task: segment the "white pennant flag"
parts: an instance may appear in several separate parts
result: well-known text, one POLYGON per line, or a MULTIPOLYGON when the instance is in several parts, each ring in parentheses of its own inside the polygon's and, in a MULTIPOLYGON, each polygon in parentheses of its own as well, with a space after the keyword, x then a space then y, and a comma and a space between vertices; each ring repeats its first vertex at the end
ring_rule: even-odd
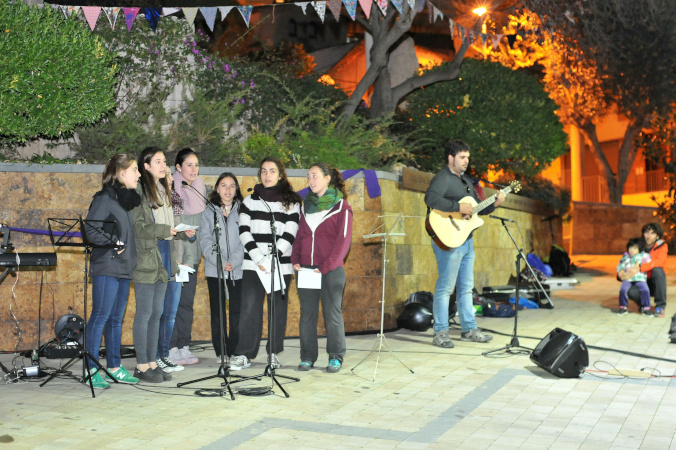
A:
POLYGON ((234 6, 226 6, 222 7, 218 7, 219 12, 220 10, 221 16, 221 20, 224 20, 231 10, 234 9, 234 6))
POLYGON ((434 24, 436 22, 438 18, 442 18, 443 21, 444 16, 443 12, 440 11, 436 6, 432 5, 433 11, 433 20, 434 24))
POLYGON ((166 16, 174 14, 179 12, 180 10, 181 12, 181 8, 172 7, 168 7, 166 8, 162 8, 162 16, 166 16))
POLYGON ((311 3, 313 7, 314 7, 322 22, 323 23, 324 23, 326 7, 326 2, 324 1, 315 1, 311 3))
POLYGON ((416 0, 408 0, 408 4, 412 11, 413 10, 415 9, 416 0))
POLYGON ((451 38, 455 37, 454 36, 455 30, 455 25, 452 19, 449 19, 449 25, 451 38))
POLYGON ((115 25, 120 9, 119 7, 103 7, 102 9, 104 13, 108 20, 112 30, 114 30, 115 25))
POLYGON ((298 6, 302 9, 304 15, 307 15, 307 11, 306 10, 309 3, 310 5, 310 2, 300 2, 294 4, 298 6))

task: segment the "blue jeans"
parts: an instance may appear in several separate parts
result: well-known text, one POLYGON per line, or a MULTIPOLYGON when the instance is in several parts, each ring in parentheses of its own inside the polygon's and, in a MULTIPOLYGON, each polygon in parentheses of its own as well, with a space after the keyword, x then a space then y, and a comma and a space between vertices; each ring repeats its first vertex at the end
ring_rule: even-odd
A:
POLYGON ((168 357, 170 346, 170 342, 174 326, 177 311, 181 294, 181 290, 182 284, 174 281, 169 280, 164 300, 163 311, 160 320, 159 339, 158 343, 157 358, 168 357))
POLYGON ((473 245, 473 239, 469 239, 459 247, 449 251, 442 250, 432 241, 433 249, 437 262, 439 276, 436 284, 433 304, 434 326, 435 333, 443 330, 447 330, 449 325, 449 300, 454 288, 456 289, 456 299, 462 332, 477 328, 472 301, 472 290, 474 286, 474 267, 475 255, 473 245))
MULTIPOLYGON (((86 328, 87 351, 98 361, 102 336, 105 334, 106 360, 108 368, 116 368, 121 366, 121 355, 120 350, 123 318, 127 303, 131 280, 100 275, 93 277, 92 286, 92 294, 93 308, 86 328)), ((95 368, 92 362, 88 361, 90 368, 95 368)))

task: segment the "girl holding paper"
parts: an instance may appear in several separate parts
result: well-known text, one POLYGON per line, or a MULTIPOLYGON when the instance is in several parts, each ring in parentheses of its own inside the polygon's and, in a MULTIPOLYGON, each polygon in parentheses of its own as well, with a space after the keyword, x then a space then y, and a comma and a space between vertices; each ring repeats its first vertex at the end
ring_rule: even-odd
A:
POLYGON ((275 227, 279 266, 275 270, 275 289, 274 318, 270 318, 270 294, 268 294, 268 319, 269 329, 271 324, 272 332, 268 339, 267 352, 271 354, 272 365, 277 368, 281 366, 276 355, 283 350, 287 316, 287 296, 282 296, 278 273, 282 275, 285 285, 289 286, 293 269, 290 258, 292 245, 297 234, 301 198, 292 188, 288 181, 283 163, 275 157, 266 157, 262 162, 259 169, 259 176, 261 183, 255 186, 252 194, 243 200, 240 211, 239 222, 240 239, 245 251, 243 264, 242 293, 242 309, 240 314, 239 341, 230 366, 233 371, 251 366, 251 360, 257 356, 262 333, 263 298, 266 291, 263 281, 269 282, 272 261, 271 248, 273 242, 272 223, 275 227), (275 346, 270 346, 271 340, 275 346))
MULTIPOLYGON (((179 218, 180 223, 187 225, 200 226, 201 216, 206 206, 206 185, 199 176, 199 161, 195 152, 188 147, 178 151, 175 162, 174 185, 176 192, 183 202, 183 211, 179 218)), ((197 364, 198 358, 188 349, 192 339, 193 309, 197 278, 195 273, 189 273, 189 280, 183 284, 170 343, 169 359, 180 365, 197 364)), ((201 253, 198 241, 199 231, 197 229, 197 237, 189 240, 177 243, 177 253, 179 263, 190 267, 197 271, 201 258, 201 253)))
POLYGON ((307 371, 313 367, 318 357, 317 326, 320 299, 327 333, 327 351, 329 358, 329 363, 325 370, 330 373, 340 372, 346 350, 344 324, 342 313, 342 304, 345 279, 344 260, 350 248, 352 229, 352 211, 347 201, 344 183, 340 172, 324 163, 317 163, 308 170, 308 181, 310 190, 303 201, 298 234, 294 243, 291 258, 294 269, 298 271, 298 293, 301 309, 300 326, 300 351, 301 361, 297 369, 307 371), (304 271, 309 268, 322 277, 318 287, 311 282, 304 288, 304 271))
POLYGON ((201 221, 199 242, 204 259, 204 265, 209 294, 211 317, 211 332, 214 349, 218 358, 223 354, 221 347, 220 318, 222 313, 226 349, 225 356, 229 357, 234 355, 239 337, 239 324, 241 304, 242 278, 243 274, 242 265, 244 258, 244 248, 239 237, 239 218, 240 206, 243 199, 236 176, 228 171, 220 175, 216 182, 214 189, 209 196, 209 200, 215 211, 206 211, 202 216, 201 221), (219 224, 219 240, 221 251, 221 265, 223 272, 221 292, 223 296, 223 302, 219 297, 217 253, 215 245, 216 241, 214 230, 214 213, 219 224), (226 287, 229 295, 229 316, 230 332, 228 337, 226 323, 227 315, 225 311, 225 291, 226 287))
MULTIPOLYGON (((168 280, 178 272, 174 237, 179 233, 174 227, 174 221, 169 184, 166 177, 166 159, 162 150, 154 147, 147 147, 138 158, 138 165, 141 176, 138 191, 141 195, 142 203, 133 210, 137 262, 133 279, 135 287, 136 305, 136 313, 133 326, 133 337, 137 360, 137 364, 134 376, 142 381, 156 383, 171 380, 171 374, 164 371, 157 366, 156 359, 159 335, 159 327, 168 280)), ((194 238, 194 229, 179 234, 183 237, 194 238)))

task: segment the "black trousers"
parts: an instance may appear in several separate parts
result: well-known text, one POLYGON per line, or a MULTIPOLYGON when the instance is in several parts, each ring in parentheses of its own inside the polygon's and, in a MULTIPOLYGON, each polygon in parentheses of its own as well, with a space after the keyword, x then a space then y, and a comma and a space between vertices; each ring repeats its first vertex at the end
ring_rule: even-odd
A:
POLYGON ((222 303, 219 298, 218 278, 214 277, 207 277, 207 284, 209 293, 211 320, 211 333, 213 346, 217 357, 220 357, 222 353, 221 347, 220 320, 219 309, 223 316, 224 338, 226 345, 226 352, 225 356, 234 356, 239 338, 239 324, 241 308, 241 302, 242 280, 222 280, 226 286, 222 286, 222 303), (229 295, 229 301, 228 305, 229 315, 225 312, 226 287, 229 295))
MULTIPOLYGON (((666 276, 663 268, 659 267, 655 267, 652 271, 652 276, 646 281, 650 290, 651 296, 654 296, 655 302, 655 307, 660 308, 664 310, 666 307, 666 276)), ((632 286, 628 292, 628 297, 640 305, 640 292, 636 286, 632 286)))
MULTIPOLYGON (((265 289, 255 271, 245 270, 242 281, 242 305, 239 324, 239 341, 234 355, 244 355, 253 360, 257 356, 262 336, 263 316, 265 289)), ((274 292, 274 318, 271 319, 271 309, 270 295, 267 296, 268 306, 268 342, 265 349, 269 353, 281 353, 284 348, 284 340, 286 328, 288 304, 288 296, 281 296, 281 291, 274 292), (274 344, 271 351, 270 344, 271 340, 274 344), (272 324, 272 333, 269 332, 272 324)), ((283 277, 288 290, 292 275, 284 275, 283 277)))
MULTIPOLYGON (((189 281, 183 283, 180 299, 175 320, 174 327, 170 343, 170 348, 181 348, 190 345, 193 320, 194 313, 193 308, 196 290, 197 276, 196 272, 189 275, 189 281)), ((192 266, 197 271, 199 264, 192 266)))

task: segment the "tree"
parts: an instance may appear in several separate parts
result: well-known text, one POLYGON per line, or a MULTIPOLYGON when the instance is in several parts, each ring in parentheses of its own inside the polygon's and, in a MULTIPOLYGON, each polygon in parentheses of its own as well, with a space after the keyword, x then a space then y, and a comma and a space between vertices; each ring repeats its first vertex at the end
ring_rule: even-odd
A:
POLYGON ((555 113, 556 105, 547 95, 537 78, 522 71, 514 71, 497 63, 468 58, 464 63, 462 79, 452 83, 440 83, 418 91, 409 97, 410 126, 421 141, 421 150, 416 161, 424 170, 436 170, 443 159, 443 143, 459 136, 468 143, 472 149, 471 165, 474 172, 484 173, 491 169, 501 168, 506 172, 527 176, 533 176, 542 171, 546 165, 567 151, 566 138, 563 128, 555 113))
POLYGON ((621 203, 625 182, 637 153, 636 138, 642 130, 658 117, 669 113, 676 98, 676 12, 671 0, 617 0, 610 2, 603 0, 588 0, 583 2, 572 0, 525 0, 526 6, 541 17, 543 25, 553 33, 551 40, 552 57, 546 65, 546 82, 552 97, 561 106, 562 120, 576 125, 591 143, 596 163, 605 175, 611 202, 621 203), (616 173, 601 149, 595 123, 597 117, 607 112, 612 105, 629 120, 619 151, 616 173))
MULTIPOLYGON (((410 30, 418 12, 424 4, 424 0, 415 0, 415 8, 411 8, 407 1, 402 1, 402 11, 399 15, 391 5, 385 17, 374 1, 372 5, 369 19, 357 15, 357 20, 373 38, 373 44, 370 51, 370 65, 341 112, 341 119, 345 121, 354 114, 363 97, 371 86, 374 87, 370 113, 372 117, 384 117, 394 113, 396 108, 406 96, 422 87, 445 81, 456 80, 459 76, 462 62, 470 45, 469 39, 465 39, 460 47, 455 53, 453 60, 441 70, 414 75, 392 88, 388 65, 391 53, 410 30)), ((476 2, 447 1, 452 11, 469 11, 476 2)), ((502 8, 511 8, 514 2, 510 0, 495 0, 490 3, 491 10, 496 13, 502 8)), ((477 33, 481 30, 482 18, 475 16, 464 24, 477 33)))
POLYGON ((55 137, 71 131, 79 124, 96 122, 105 112, 114 107, 114 90, 116 67, 113 62, 114 55, 106 50, 98 39, 91 34, 85 23, 74 19, 65 19, 60 11, 49 7, 41 8, 29 6, 19 1, 0 3, 0 29, 3 36, 0 40, 0 136, 6 140, 24 142, 28 139, 44 136, 55 137))

